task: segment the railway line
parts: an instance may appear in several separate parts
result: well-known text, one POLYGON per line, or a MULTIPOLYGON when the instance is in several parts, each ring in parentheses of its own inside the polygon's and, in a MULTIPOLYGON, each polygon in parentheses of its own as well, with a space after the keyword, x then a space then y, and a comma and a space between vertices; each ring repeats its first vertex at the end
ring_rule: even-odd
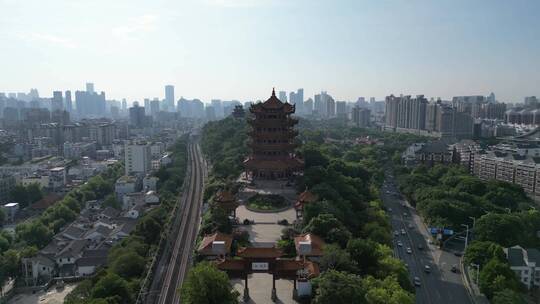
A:
POLYGON ((199 225, 205 174, 204 164, 201 154, 199 144, 191 142, 188 145, 188 159, 189 163, 188 170, 187 179, 184 192, 181 199, 177 214, 173 222, 169 235, 169 244, 162 257, 161 268, 157 273, 153 283, 155 289, 154 294, 147 297, 146 303, 151 304, 172 304, 181 303, 180 292, 179 290, 190 267, 193 249, 199 225))

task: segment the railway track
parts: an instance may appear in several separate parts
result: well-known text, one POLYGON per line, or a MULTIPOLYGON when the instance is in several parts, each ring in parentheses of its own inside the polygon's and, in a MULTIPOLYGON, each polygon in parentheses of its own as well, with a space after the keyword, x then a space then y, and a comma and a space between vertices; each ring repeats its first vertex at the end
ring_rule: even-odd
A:
POLYGON ((193 247, 198 229, 202 200, 202 193, 204 180, 203 163, 198 144, 191 142, 188 146, 188 156, 190 163, 189 177, 187 191, 181 201, 180 211, 175 224, 171 233, 170 242, 172 242, 171 247, 170 259, 168 260, 167 267, 156 303, 161 304, 176 304, 181 302, 179 290, 191 263, 193 247))

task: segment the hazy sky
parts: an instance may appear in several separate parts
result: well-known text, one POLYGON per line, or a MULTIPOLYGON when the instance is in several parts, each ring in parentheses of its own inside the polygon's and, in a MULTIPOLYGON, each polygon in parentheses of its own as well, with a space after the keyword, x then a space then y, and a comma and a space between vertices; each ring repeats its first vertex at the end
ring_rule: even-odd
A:
POLYGON ((94 82, 97 90, 105 90, 108 98, 138 100, 148 97, 164 97, 164 84, 175 84, 177 97, 208 99, 214 98, 246 100, 267 98, 273 88, 289 91, 303 86, 306 98, 321 90, 326 90, 338 100, 354 100, 359 96, 375 96, 380 99, 389 94, 422 94, 447 98, 456 95, 489 94, 492 90, 500 101, 521 101, 526 95, 540 95, 540 1, 536 0, 350 0, 170 0, 135 1, 129 0, 0 0, 0 92, 28 91, 32 87, 37 87, 42 96, 51 96, 54 89, 83 89, 86 81, 94 82))

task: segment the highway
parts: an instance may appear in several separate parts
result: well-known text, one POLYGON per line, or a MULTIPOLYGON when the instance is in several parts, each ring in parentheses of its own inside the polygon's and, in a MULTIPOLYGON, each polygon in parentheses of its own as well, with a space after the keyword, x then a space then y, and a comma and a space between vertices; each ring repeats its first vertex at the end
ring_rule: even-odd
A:
POLYGON ((176 215, 173 221, 169 235, 169 241, 162 255, 155 275, 152 282, 151 290, 144 303, 153 304, 173 304, 180 303, 180 295, 179 290, 188 270, 192 263, 192 254, 200 221, 203 192, 203 187, 205 176, 205 169, 198 143, 188 143, 188 174, 186 174, 185 189, 180 200, 176 215))
POLYGON ((459 257, 455 256, 453 252, 442 251, 436 246, 428 242, 430 236, 421 219, 416 212, 402 197, 398 190, 393 176, 388 172, 381 192, 381 197, 390 217, 393 230, 399 233, 393 236, 394 252, 395 256, 407 263, 412 283, 415 276, 420 279, 420 286, 416 288, 416 303, 423 304, 427 303, 448 304, 464 304, 471 303, 468 292, 464 286, 459 271, 455 273, 451 271, 452 265, 457 265, 459 270, 459 257), (432 269, 429 273, 424 270, 426 265, 432 269), (412 253, 406 252, 409 247, 412 253), (420 244, 424 249, 419 249, 420 244))

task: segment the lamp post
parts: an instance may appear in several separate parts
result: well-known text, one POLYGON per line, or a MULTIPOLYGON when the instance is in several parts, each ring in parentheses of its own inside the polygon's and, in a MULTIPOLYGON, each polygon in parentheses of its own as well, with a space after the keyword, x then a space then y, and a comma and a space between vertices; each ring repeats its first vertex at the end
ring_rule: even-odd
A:
POLYGON ((466 227, 466 231, 465 246, 464 250, 468 249, 467 248, 468 243, 469 231, 469 225, 465 224, 463 224, 460 226, 466 227))

